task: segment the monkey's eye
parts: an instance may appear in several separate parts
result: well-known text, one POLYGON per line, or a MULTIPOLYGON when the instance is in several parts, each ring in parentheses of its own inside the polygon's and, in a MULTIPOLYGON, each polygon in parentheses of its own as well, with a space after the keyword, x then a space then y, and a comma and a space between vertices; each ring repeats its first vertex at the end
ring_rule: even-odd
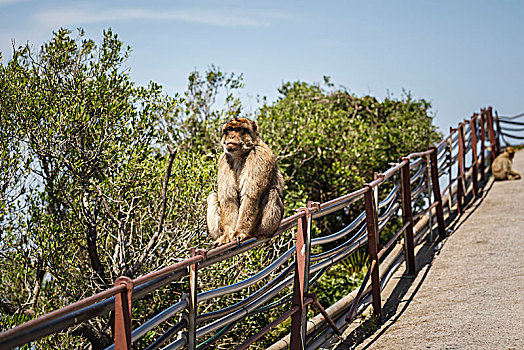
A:
POLYGON ((234 131, 234 132, 238 132, 238 133, 242 132, 246 132, 246 129, 241 127, 227 127, 224 131, 225 134, 227 134, 234 131))

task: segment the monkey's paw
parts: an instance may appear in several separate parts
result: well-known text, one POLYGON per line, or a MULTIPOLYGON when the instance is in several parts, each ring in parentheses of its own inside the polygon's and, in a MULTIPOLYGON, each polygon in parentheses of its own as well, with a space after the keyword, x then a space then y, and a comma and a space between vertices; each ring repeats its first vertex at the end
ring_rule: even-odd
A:
POLYGON ((249 237, 252 237, 250 236, 249 235, 245 233, 235 232, 234 237, 235 235, 236 239, 240 241, 245 239, 249 237))
POLYGON ((230 240, 228 236, 227 235, 223 235, 221 236, 213 242, 213 246, 216 247, 230 242, 230 240))
POLYGON ((235 237, 235 233, 233 232, 224 232, 219 238, 214 241, 213 245, 214 247, 229 243, 229 242, 233 241, 235 237))

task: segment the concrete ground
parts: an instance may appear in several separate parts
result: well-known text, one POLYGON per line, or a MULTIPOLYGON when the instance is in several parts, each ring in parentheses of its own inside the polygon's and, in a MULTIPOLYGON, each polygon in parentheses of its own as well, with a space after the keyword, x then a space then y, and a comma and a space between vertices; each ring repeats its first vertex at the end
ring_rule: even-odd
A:
MULTIPOLYGON (((383 317, 381 325, 373 334, 362 341, 358 335, 372 327, 368 323, 346 335, 331 348, 336 350, 365 349, 524 349, 524 179, 513 181, 488 181, 481 195, 470 203, 465 213, 451 225, 452 234, 437 248, 430 244, 422 247, 417 255, 417 266, 419 270, 415 278, 407 276, 400 269, 383 292, 383 317)), ((524 175, 524 150, 515 155, 513 169, 524 175)))

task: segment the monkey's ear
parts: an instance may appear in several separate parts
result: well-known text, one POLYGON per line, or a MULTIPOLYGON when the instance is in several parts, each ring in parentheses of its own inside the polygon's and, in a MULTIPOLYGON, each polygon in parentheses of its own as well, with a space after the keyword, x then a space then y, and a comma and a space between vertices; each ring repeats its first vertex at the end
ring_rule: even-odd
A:
POLYGON ((256 122, 257 121, 252 120, 251 123, 252 121, 252 127, 254 132, 258 135, 258 126, 256 122))

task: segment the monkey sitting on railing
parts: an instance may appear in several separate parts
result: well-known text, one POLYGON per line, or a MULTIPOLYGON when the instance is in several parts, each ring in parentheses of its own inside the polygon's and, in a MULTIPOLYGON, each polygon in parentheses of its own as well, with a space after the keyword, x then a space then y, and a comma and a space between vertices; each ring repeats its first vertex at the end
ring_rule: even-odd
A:
POLYGON ((501 154, 496 157, 492 164, 492 172, 496 180, 513 180, 520 179, 521 175, 517 172, 512 169, 512 161, 515 153, 515 149, 511 147, 507 147, 504 153, 501 154))
POLYGON ((256 122, 245 118, 234 118, 223 124, 221 141, 224 151, 219 160, 217 179, 217 191, 209 195, 207 199, 207 226, 209 235, 215 240, 214 244, 224 244, 236 239, 240 240, 249 237, 269 237, 276 231, 280 224, 284 210, 283 199, 283 178, 277 166, 275 157, 268 145, 263 142, 259 136, 256 122))

